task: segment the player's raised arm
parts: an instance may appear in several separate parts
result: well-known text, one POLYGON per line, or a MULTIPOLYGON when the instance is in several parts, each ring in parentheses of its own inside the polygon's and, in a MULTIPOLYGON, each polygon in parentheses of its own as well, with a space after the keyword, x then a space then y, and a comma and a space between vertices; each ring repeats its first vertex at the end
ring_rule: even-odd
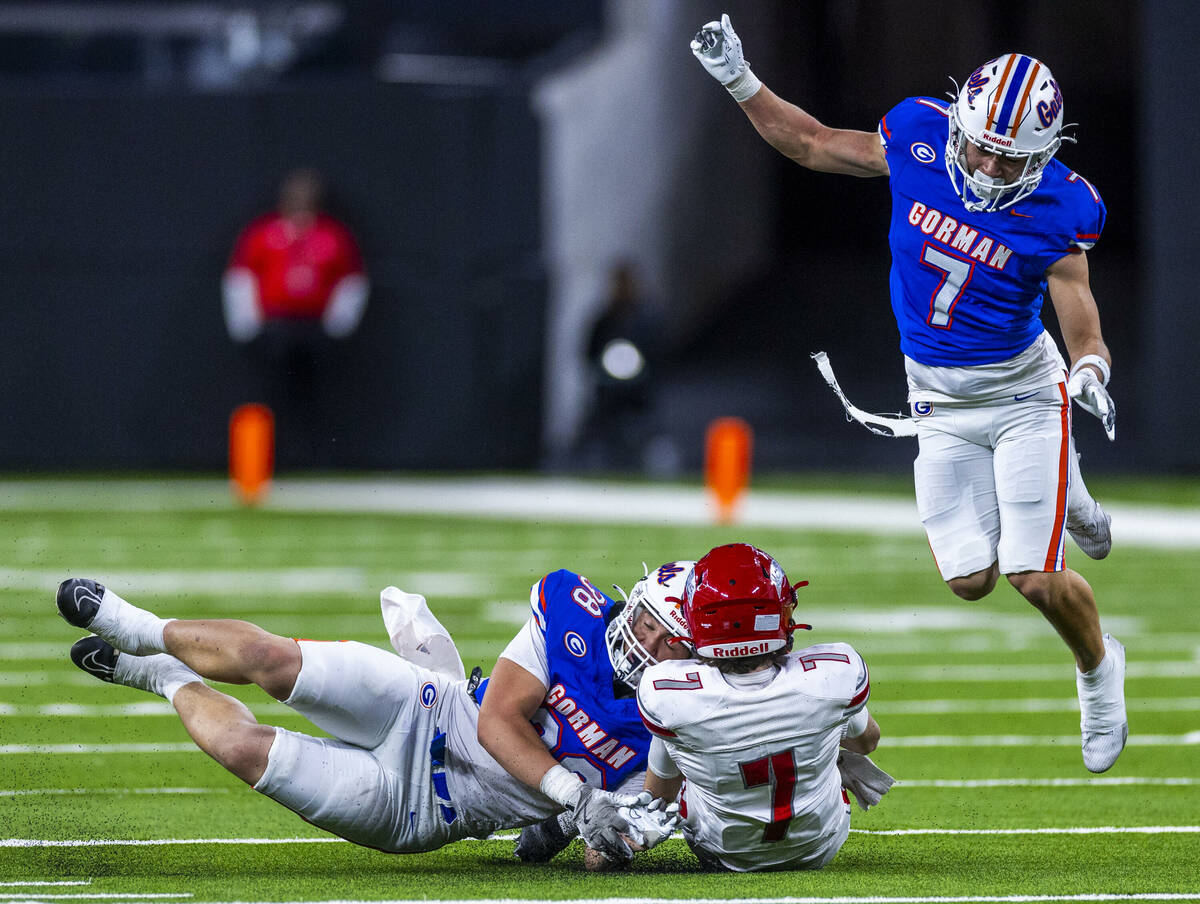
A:
POLYGON ((692 52, 709 73, 727 88, 761 136, 784 155, 809 169, 864 177, 885 176, 889 171, 885 154, 877 132, 829 128, 799 107, 780 98, 762 84, 752 71, 744 57, 740 39, 732 28, 728 15, 723 14, 720 21, 709 22, 701 28, 691 43, 692 52))

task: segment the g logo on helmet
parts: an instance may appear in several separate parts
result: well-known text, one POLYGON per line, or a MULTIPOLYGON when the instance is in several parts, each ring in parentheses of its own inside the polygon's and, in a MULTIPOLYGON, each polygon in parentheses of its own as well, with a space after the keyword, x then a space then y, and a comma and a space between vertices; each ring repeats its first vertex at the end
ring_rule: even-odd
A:
POLYGON ((587 645, 585 640, 577 633, 573 631, 569 631, 564 636, 564 645, 569 653, 578 658, 582 658, 586 656, 587 652, 587 645))
POLYGON ((436 701, 437 697, 437 687, 431 682, 426 682, 420 687, 419 697, 421 705, 427 709, 432 707, 436 701))
POLYGON ((914 142, 910 148, 912 154, 919 162, 927 164, 935 161, 937 156, 935 151, 929 144, 922 142, 914 142))

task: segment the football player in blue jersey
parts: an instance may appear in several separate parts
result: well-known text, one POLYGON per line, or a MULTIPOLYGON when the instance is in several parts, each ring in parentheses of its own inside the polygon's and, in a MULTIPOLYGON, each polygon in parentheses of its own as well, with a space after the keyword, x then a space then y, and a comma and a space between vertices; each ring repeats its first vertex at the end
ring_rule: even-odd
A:
POLYGON ((702 27, 691 43, 693 53, 709 73, 727 88, 761 136, 784 155, 811 170, 865 177, 888 176, 892 198, 890 295, 905 361, 913 426, 920 448, 914 467, 917 506, 940 573, 956 596, 975 601, 991 592, 1001 573, 1057 630, 1076 658, 1084 764, 1094 773, 1110 769, 1124 747, 1128 731, 1124 698, 1124 647, 1101 629, 1092 588, 1064 564, 1066 531, 1093 558, 1103 558, 1111 547, 1110 519, 1087 492, 1080 477, 1071 436, 1070 401, 1101 420, 1110 439, 1115 436, 1115 406, 1106 389, 1111 364, 1090 286, 1087 255, 1104 226, 1105 206, 1092 184, 1053 158, 1063 139, 1063 94, 1044 62, 1010 52, 977 68, 949 103, 926 97, 906 98, 880 120, 877 131, 834 130, 767 89, 752 72, 727 15, 702 27), (1072 365, 1068 368, 1039 317, 1048 291, 1072 365))
POLYGON ((564 570, 545 575, 531 590, 532 619, 502 653, 489 681, 477 669, 468 680, 453 643, 419 596, 389 588, 382 594, 385 619, 399 655, 362 643, 298 640, 274 635, 244 620, 167 620, 128 602, 95 580, 72 578, 59 585, 57 608, 68 623, 94 632, 71 647, 71 660, 96 678, 156 693, 172 703, 196 745, 237 777, 319 827, 361 845, 396 853, 432 850, 463 837, 485 837, 498 829, 534 824, 564 812, 591 852, 609 861, 628 862, 634 849, 651 846, 676 827, 675 811, 641 791, 650 738, 638 715, 634 691, 643 667, 664 658, 686 657, 687 649, 666 644, 680 629, 660 623, 654 612, 675 608, 691 563, 668 563, 640 581, 629 605, 616 604, 580 575, 564 570), (332 736, 323 738, 261 724, 241 702, 209 686, 206 681, 257 685, 332 736), (413 634, 413 623, 425 631, 421 638, 446 642, 436 663, 428 643, 410 653, 396 638, 413 634), (404 610, 404 623, 389 621, 389 605, 404 610))

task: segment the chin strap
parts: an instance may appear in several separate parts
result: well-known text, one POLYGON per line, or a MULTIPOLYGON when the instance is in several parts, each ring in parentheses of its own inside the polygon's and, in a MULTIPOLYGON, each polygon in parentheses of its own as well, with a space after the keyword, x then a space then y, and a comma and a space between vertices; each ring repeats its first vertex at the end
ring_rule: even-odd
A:
POLYGON ((877 435, 892 437, 908 437, 917 435, 917 426, 912 418, 901 414, 869 414, 850 403, 841 388, 835 376, 827 355, 822 350, 811 355, 825 381, 839 398, 847 414, 847 419, 860 423, 877 435))

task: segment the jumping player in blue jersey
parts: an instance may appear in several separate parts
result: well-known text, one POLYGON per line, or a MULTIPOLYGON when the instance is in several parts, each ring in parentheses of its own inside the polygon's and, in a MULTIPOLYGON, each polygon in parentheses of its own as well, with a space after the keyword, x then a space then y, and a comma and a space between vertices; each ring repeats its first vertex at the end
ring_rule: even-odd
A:
POLYGON ((912 418, 921 448, 914 467, 917 505, 940 573, 956 596, 975 601, 991 592, 1001 574, 1053 624, 1076 658, 1084 764, 1094 773, 1110 769, 1124 747, 1128 731, 1124 698, 1124 647, 1102 631, 1091 587, 1065 564, 1065 532, 1092 558, 1102 558, 1111 548, 1110 518, 1085 490, 1071 439, 1070 400, 1101 420, 1110 439, 1115 436, 1115 406, 1106 389, 1111 365, 1089 281, 1087 256, 1104 226, 1105 207, 1094 185, 1053 158, 1063 139, 1062 91, 1044 63, 1022 54, 1005 54, 974 71, 950 103, 927 97, 907 98, 885 115, 874 132, 830 128, 764 87, 749 66, 727 15, 702 27, 690 45, 707 72, 725 85, 762 137, 788 158, 811 170, 865 177, 888 176, 892 195, 890 292, 905 361, 912 418), (1072 365, 1069 370, 1039 317, 1048 291, 1072 365))
POLYGON ((676 624, 664 625, 653 613, 666 610, 670 622, 690 563, 668 564, 640 580, 628 606, 616 605, 581 575, 559 570, 537 581, 532 590, 533 618, 503 652, 490 679, 481 683, 479 669, 468 679, 450 638, 419 596, 389 588, 381 594, 385 620, 399 655, 362 643, 297 640, 281 637, 243 620, 166 620, 123 599, 95 580, 69 579, 58 588, 57 609, 69 623, 95 632, 71 647, 72 661, 96 678, 156 693, 171 702, 197 746, 239 778, 319 827, 360 845, 395 853, 431 850, 464 837, 485 837, 498 829, 529 825, 565 812, 591 852, 611 861, 629 861, 634 847, 650 847, 675 827, 675 812, 641 791, 650 738, 638 716, 634 692, 644 665, 689 654, 665 641, 680 632, 676 624), (243 704, 207 685, 205 680, 258 686, 334 737, 322 738, 261 724, 243 704))

